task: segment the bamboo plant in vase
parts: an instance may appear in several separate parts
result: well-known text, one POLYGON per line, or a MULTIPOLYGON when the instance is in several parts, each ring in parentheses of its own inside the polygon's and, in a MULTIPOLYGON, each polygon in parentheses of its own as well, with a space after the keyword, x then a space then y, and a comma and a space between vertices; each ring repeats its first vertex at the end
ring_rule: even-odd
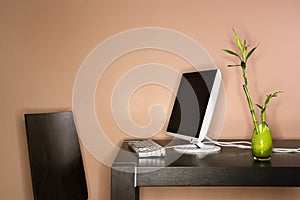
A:
POLYGON ((271 159, 273 149, 272 140, 272 136, 269 129, 268 125, 266 122, 266 110, 269 102, 272 98, 277 96, 281 91, 278 91, 268 95, 265 100, 264 104, 261 105, 257 104, 256 105, 260 110, 261 123, 258 123, 252 100, 250 93, 248 89, 248 82, 246 70, 247 68, 247 62, 250 57, 254 52, 256 50, 257 46, 248 51, 248 47, 246 39, 244 39, 243 43, 234 28, 233 31, 237 47, 239 51, 238 53, 227 49, 223 49, 225 52, 238 58, 240 63, 232 65, 228 65, 228 67, 241 67, 244 82, 243 85, 243 89, 246 96, 251 115, 253 122, 254 128, 252 136, 252 153, 254 160, 263 161, 267 161, 271 159))

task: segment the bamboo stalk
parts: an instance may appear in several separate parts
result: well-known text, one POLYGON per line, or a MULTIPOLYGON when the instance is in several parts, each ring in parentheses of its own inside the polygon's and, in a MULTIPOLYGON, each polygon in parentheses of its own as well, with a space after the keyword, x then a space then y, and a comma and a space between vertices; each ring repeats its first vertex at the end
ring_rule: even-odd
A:
MULTIPOLYGON (((247 61, 252 54, 256 50, 257 46, 253 48, 247 53, 247 46, 246 39, 245 39, 243 45, 236 31, 233 29, 234 34, 238 48, 240 51, 240 53, 237 53, 231 50, 226 49, 222 49, 227 53, 237 57, 240 61, 240 64, 234 65, 228 65, 228 67, 240 66, 242 69, 244 82, 243 87, 247 100, 251 115, 255 129, 257 135, 261 133, 259 127, 258 121, 257 120, 255 111, 253 107, 252 99, 249 92, 248 87, 248 81, 246 71, 246 65, 247 61)), ((261 122, 264 127, 266 124, 266 112, 267 106, 271 98, 276 97, 278 93, 282 92, 280 91, 279 91, 272 94, 267 95, 267 98, 264 104, 265 105, 260 105, 256 104, 261 110, 261 122)))
POLYGON ((254 111, 252 100, 248 90, 247 84, 246 86, 244 83, 243 88, 247 98, 248 106, 249 106, 251 115, 255 129, 256 133, 258 134, 260 133, 258 123, 256 118, 255 109, 254 111))

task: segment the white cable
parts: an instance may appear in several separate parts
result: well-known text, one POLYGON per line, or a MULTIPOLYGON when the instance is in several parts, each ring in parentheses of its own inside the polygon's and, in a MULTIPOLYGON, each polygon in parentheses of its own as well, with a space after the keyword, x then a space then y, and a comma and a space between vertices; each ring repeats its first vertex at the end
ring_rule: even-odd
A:
MULTIPOLYGON (((243 149, 251 149, 251 142, 247 141, 234 141, 226 142, 216 141, 211 139, 207 137, 205 138, 210 142, 203 142, 206 143, 212 143, 218 146, 229 147, 235 147, 243 149)), ((273 152, 276 153, 300 153, 300 148, 273 148, 273 152)))
POLYGON ((251 149, 251 142, 247 141, 236 141, 226 142, 216 141, 211 139, 207 137, 205 138, 210 142, 203 142, 206 143, 212 143, 218 146, 229 147, 235 147, 243 149, 251 149))
POLYGON ((300 153, 300 148, 273 148, 273 152, 278 153, 300 153))

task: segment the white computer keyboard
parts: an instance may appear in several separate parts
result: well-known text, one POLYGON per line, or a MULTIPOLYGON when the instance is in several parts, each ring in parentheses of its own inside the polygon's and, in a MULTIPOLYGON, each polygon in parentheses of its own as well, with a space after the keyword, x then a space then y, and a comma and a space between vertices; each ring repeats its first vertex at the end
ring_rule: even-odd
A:
POLYGON ((128 141, 128 146, 132 151, 136 153, 136 154, 139 158, 152 157, 156 157, 165 156, 166 152, 164 147, 163 147, 157 143, 150 139, 144 139, 146 140, 142 140, 128 141))

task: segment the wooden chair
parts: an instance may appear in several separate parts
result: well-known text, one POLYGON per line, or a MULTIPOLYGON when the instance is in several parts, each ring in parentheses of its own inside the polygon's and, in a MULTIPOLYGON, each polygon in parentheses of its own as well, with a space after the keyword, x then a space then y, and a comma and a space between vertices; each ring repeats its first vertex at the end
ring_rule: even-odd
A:
POLYGON ((34 198, 36 200, 87 200, 88 196, 87 187, 81 153, 76 130, 73 118, 72 112, 58 112, 54 113, 32 114, 25 114, 25 121, 28 145, 29 157, 30 164, 34 198))

